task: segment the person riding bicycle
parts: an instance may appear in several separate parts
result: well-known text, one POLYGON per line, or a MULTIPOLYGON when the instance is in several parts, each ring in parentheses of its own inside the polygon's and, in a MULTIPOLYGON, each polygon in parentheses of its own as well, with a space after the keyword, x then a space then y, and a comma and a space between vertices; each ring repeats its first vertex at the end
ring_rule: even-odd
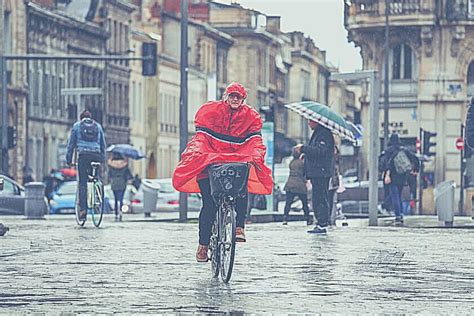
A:
MULTIPOLYGON (((225 90, 222 100, 216 101, 210 101, 202 105, 196 114, 195 119, 196 134, 189 142, 173 174, 173 186, 180 192, 200 192, 202 196, 202 207, 199 218, 199 244, 196 256, 198 262, 208 262, 208 248, 210 240, 212 227, 218 208, 212 197, 207 167, 212 164, 232 162, 247 162, 251 163, 248 182, 248 192, 255 194, 271 194, 273 185, 271 171, 264 163, 266 148, 263 142, 261 131, 263 124, 259 113, 244 102, 248 95, 246 90, 240 83, 231 83, 225 90)), ((236 233, 237 241, 246 242, 244 230, 247 201, 247 197, 236 200, 236 233)))
POLYGON ((92 119, 91 114, 87 109, 80 114, 80 120, 73 125, 68 141, 67 146, 66 163, 71 166, 74 149, 77 151, 77 155, 79 186, 79 220, 85 220, 87 215, 87 186, 88 176, 92 174, 91 162, 104 162, 106 159, 106 144, 103 129, 99 123, 92 119))

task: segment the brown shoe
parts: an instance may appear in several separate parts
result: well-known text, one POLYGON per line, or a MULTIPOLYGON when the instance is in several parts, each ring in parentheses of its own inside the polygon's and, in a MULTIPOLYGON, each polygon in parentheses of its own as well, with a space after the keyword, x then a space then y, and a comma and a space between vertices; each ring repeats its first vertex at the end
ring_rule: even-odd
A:
POLYGON ((237 227, 236 230, 236 241, 239 242, 246 242, 245 231, 244 233, 244 228, 240 227, 237 227))
POLYGON ((196 258, 197 262, 207 262, 208 260, 208 246, 203 245, 199 244, 196 254, 196 258))

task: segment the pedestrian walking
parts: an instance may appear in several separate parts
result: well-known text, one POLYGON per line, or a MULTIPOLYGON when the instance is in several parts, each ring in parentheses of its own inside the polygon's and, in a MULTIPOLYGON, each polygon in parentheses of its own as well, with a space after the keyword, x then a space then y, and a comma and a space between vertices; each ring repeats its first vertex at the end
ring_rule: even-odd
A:
POLYGON ((328 193, 328 197, 330 217, 330 225, 335 225, 336 217, 336 212, 335 205, 337 197, 337 192, 340 187, 342 175, 341 177, 339 170, 339 160, 340 154, 339 150, 337 146, 335 146, 334 155, 334 163, 333 174, 330 179, 329 184, 328 193))
POLYGON ((389 187, 392 206, 395 212, 395 219, 396 223, 403 223, 402 197, 401 196, 403 187, 407 181, 408 175, 416 175, 419 169, 419 160, 414 154, 404 148, 401 144, 399 137, 399 135, 394 133, 390 137, 386 151, 386 161, 383 167, 384 181, 389 187))
POLYGON ((474 148, 474 98, 471 98, 467 113, 465 125, 465 140, 466 144, 470 147, 470 149, 474 148))
MULTIPOLYGON (((383 185, 384 199, 379 207, 379 211, 384 212, 388 214, 389 214, 393 211, 390 193, 390 187, 384 180, 383 185)), ((378 159, 379 179, 383 181, 385 177, 386 173, 388 169, 389 153, 388 154, 385 150, 379 155, 378 159)))
POLYGON ((116 221, 122 221, 122 211, 124 194, 126 189, 128 180, 132 179, 132 175, 128 167, 128 160, 123 158, 120 154, 114 152, 108 161, 108 172, 109 180, 114 196, 115 204, 114 202, 115 218, 116 221))
POLYGON ((403 188, 402 193, 402 201, 403 215, 408 215, 413 214, 413 211, 415 207, 416 194, 417 190, 417 179, 416 175, 410 173, 407 177, 407 182, 403 188))
POLYGON ((23 170, 23 177, 22 182, 23 180, 23 185, 28 184, 26 183, 32 182, 34 181, 33 172, 32 168, 26 165, 22 168, 23 170))
POLYGON ((132 181, 132 185, 134 186, 136 190, 138 190, 141 184, 141 179, 139 175, 137 174, 136 173, 132 181))
POLYGON ((304 172, 307 179, 310 179, 312 186, 312 198, 313 210, 318 224, 311 230, 307 233, 326 234, 329 221, 330 212, 329 207, 329 181, 334 171, 334 152, 335 144, 333 136, 330 130, 319 123, 309 119, 308 124, 313 131, 310 141, 307 145, 298 144, 296 147, 298 151, 305 154, 304 163, 304 172))
POLYGON ((307 225, 313 225, 313 217, 309 213, 308 201, 307 192, 308 192, 307 185, 307 181, 304 174, 304 163, 302 159, 300 159, 300 150, 295 147, 293 149, 293 158, 289 165, 289 176, 284 188, 286 194, 286 198, 284 212, 284 216, 283 225, 288 225, 288 218, 290 209, 295 197, 300 199, 303 205, 303 209, 307 225))

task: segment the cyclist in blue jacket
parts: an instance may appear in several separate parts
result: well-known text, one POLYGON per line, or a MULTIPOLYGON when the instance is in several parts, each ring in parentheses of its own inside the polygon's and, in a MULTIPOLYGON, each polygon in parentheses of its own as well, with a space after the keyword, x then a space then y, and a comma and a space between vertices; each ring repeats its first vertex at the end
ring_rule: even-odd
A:
POLYGON ((91 162, 104 162, 106 159, 106 144, 103 129, 99 123, 92 119, 91 114, 87 109, 80 114, 80 120, 73 125, 67 145, 66 163, 71 166, 74 149, 76 149, 77 153, 79 188, 79 206, 80 210, 79 215, 79 220, 85 220, 87 215, 87 184, 88 176, 92 174, 91 162))

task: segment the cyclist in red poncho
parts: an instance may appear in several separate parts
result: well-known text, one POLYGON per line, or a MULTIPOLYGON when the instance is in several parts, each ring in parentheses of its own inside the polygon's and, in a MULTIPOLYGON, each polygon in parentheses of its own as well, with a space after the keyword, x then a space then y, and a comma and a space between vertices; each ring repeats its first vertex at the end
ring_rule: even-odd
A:
MULTIPOLYGON (((189 142, 173 174, 173 186, 180 192, 201 192, 203 205, 199 217, 199 244, 196 256, 197 262, 206 262, 212 227, 218 208, 211 195, 207 167, 213 163, 234 162, 252 162, 248 183, 248 192, 256 194, 271 194, 273 185, 271 170, 263 163, 266 151, 261 135, 262 121, 258 112, 244 102, 248 93, 240 83, 231 83, 226 89, 222 100, 208 102, 202 105, 195 116, 196 135, 189 142)), ((236 207, 237 214, 236 221, 237 226, 236 233, 237 241, 246 241, 244 229, 247 202, 247 198, 237 200, 236 207)))

